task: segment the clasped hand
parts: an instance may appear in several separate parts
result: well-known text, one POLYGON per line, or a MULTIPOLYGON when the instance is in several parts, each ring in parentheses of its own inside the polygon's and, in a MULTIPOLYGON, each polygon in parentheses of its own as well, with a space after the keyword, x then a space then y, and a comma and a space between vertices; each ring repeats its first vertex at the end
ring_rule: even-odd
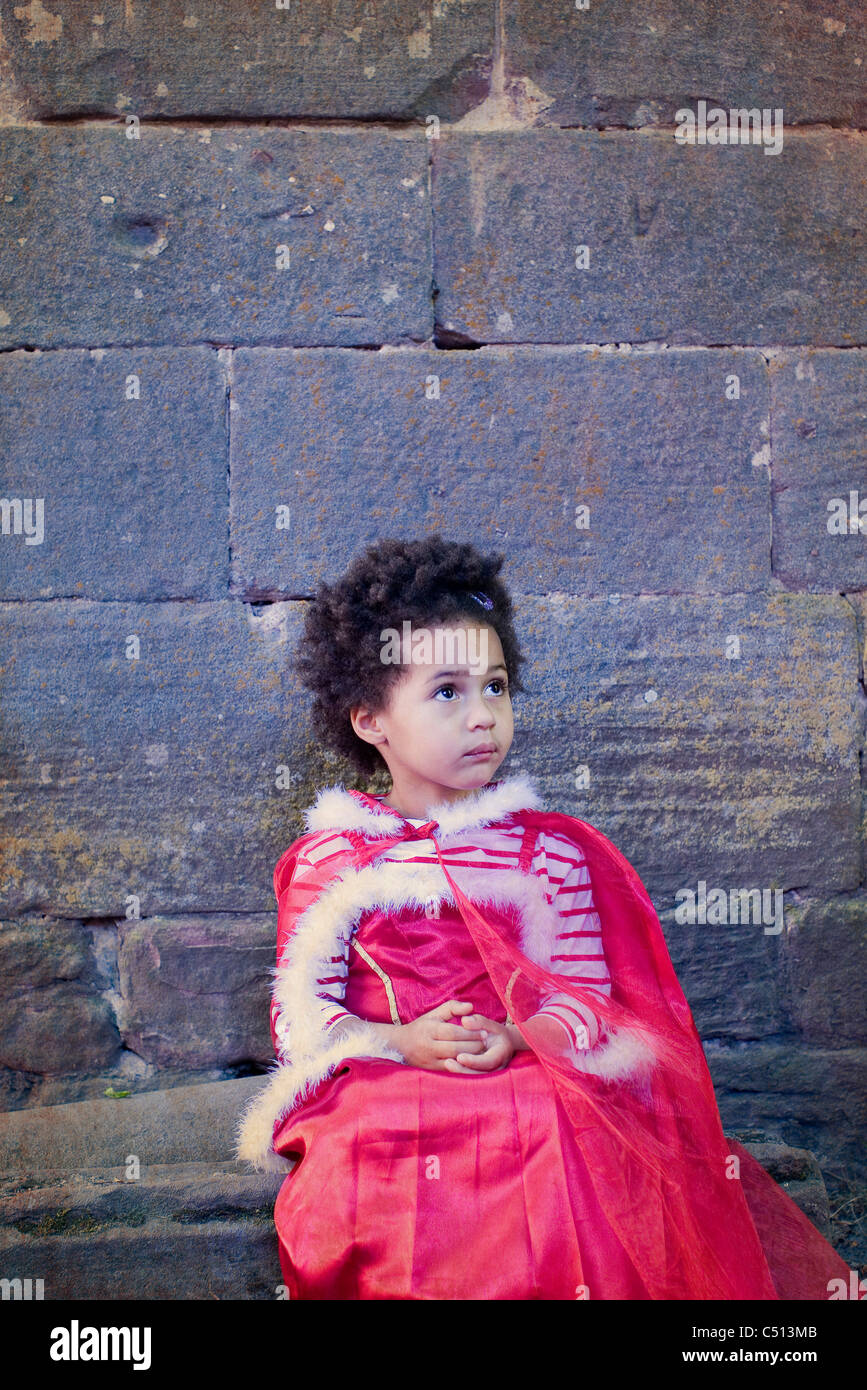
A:
POLYGON ((394 1042, 408 1063, 421 1068, 468 1074, 479 1074, 507 1066, 515 1049, 506 1026, 474 1012, 472 1003, 450 1000, 407 1024, 397 1025, 394 1042))

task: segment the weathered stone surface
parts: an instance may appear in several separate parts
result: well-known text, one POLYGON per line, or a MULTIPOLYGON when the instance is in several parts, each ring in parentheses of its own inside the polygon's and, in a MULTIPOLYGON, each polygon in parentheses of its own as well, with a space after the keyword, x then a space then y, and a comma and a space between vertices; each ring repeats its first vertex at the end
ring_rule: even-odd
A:
POLYGON ((379 0, 361 5, 352 0, 317 0, 316 4, 240 5, 234 0, 213 0, 193 13, 178 7, 176 0, 149 0, 146 5, 104 5, 98 15, 72 0, 53 0, 49 7, 20 6, 13 0, 0 0, 0 12, 18 95, 33 116, 135 112, 142 118, 150 116, 408 117, 432 112, 447 120, 458 116, 484 96, 493 40, 494 0, 468 0, 431 4, 416 0, 379 0))
POLYGON ((725 1131, 734 1134, 755 1126, 791 1145, 810 1148, 824 1168, 848 1164, 863 1183, 864 1169, 863 1135, 867 1118, 867 1055, 863 1048, 829 1049, 806 1048, 799 1043, 743 1043, 726 1046, 704 1044, 725 1131))
POLYGON ((828 900, 809 898, 791 905, 787 914, 787 932, 782 943, 783 985, 791 1017, 805 1041, 811 1044, 838 1048, 867 1043, 867 896, 863 893, 852 897, 835 897, 828 900))
MULTIPOLYGON (((165 1160, 173 1119, 190 1131, 180 1159, 227 1154, 183 1090, 269 1062, 266 974, 273 960, 272 869, 318 789, 348 773, 310 739, 306 698, 286 668, 309 595, 372 539, 437 530, 505 553, 527 665, 513 753, 501 773, 531 772, 551 806, 591 819, 633 860, 652 894, 733 1124, 756 1125, 827 1155, 829 1183, 863 1171, 864 904, 867 887, 867 539, 826 530, 831 497, 867 502, 863 370, 867 112, 857 0, 719 9, 707 0, 651 0, 644 7, 452 0, 243 7, 224 0, 182 12, 166 0, 87 10, 66 0, 0 0, 0 521, 0 703, 0 892, 0 1106, 27 1113, 113 1088, 152 1100, 106 1100, 85 1119, 49 1113, 30 1156, 64 1165, 69 1154, 122 1163, 133 1137, 165 1160), (781 110, 784 148, 678 145, 671 122, 697 105, 781 110), (785 923, 675 923, 675 894, 700 887, 784 894, 785 923), (15 513, 40 497, 46 506, 41 544, 27 546, 15 513)), ((9 1234, 54 1262, 74 1293, 90 1258, 99 1297, 130 1289, 183 1297, 182 1270, 202 1266, 198 1295, 273 1297, 246 1259, 266 1229, 206 1184, 193 1221, 176 1220, 154 1188, 141 1227, 102 1224, 79 1188, 40 1209, 49 1226, 67 1202, 85 1224, 75 1236, 9 1234)), ((810 1172, 786 1180, 805 1197, 817 1184, 810 1172)))
POLYGON ((190 1225, 213 1219, 232 1219, 268 1215, 286 1175, 254 1173, 236 1159, 206 1162, 187 1162, 149 1165, 133 1178, 127 1166, 81 1170, 60 1181, 56 1176, 36 1174, 22 1181, 11 1177, 0 1179, 0 1224, 29 1236, 68 1235, 102 1226, 143 1224, 145 1220, 160 1219, 190 1225))
POLYGON ((580 12, 575 5, 540 4, 538 0, 516 0, 505 9, 505 41, 511 85, 524 84, 540 104, 544 121, 562 125, 643 125, 673 122, 677 110, 706 97, 709 106, 783 108, 785 124, 827 122, 864 126, 867 107, 862 66, 863 8, 859 0, 835 0, 833 7, 818 7, 805 0, 770 6, 762 0, 742 0, 735 6, 721 6, 713 0, 648 0, 640 6, 600 4, 593 0, 580 12))
POLYGON ((110 1090, 123 1101, 123 1093, 137 1094, 192 1085, 202 1085, 235 1080, 261 1074, 261 1069, 246 1062, 234 1067, 161 1068, 147 1063, 130 1051, 123 1049, 112 1060, 112 1065, 100 1070, 68 1073, 57 1076, 41 1076, 34 1073, 0 1068, 0 1111, 19 1111, 103 1099, 110 1090))
POLYGON ((862 348, 848 351, 810 350, 800 354, 782 353, 770 361, 773 456, 773 570, 788 587, 823 591, 867 588, 867 449, 864 430, 867 417, 867 354, 862 348))
POLYGON ((862 717, 862 727, 860 752, 862 795, 862 816, 861 833, 862 867, 861 883, 867 885, 867 592, 862 591, 858 593, 849 593, 845 596, 850 603, 856 616, 859 651, 858 695, 862 717))
POLYGON ((263 342, 361 344, 422 339, 432 331, 428 146, 424 133, 383 130, 304 131, 265 127, 177 127, 142 124, 140 139, 127 139, 122 127, 86 126, 0 127, 0 159, 4 167, 4 196, 0 206, 0 347, 263 342), (58 209, 63 208, 63 236, 57 234, 58 209))
POLYGON ((44 987, 60 980, 87 980, 93 976, 94 964, 90 949, 90 935, 80 921, 57 921, 42 914, 21 919, 0 922, 0 991, 4 994, 15 989, 44 987))
POLYGON ((55 1075, 110 1065, 120 1050, 120 1039, 110 1004, 101 994, 99 977, 90 950, 90 936, 80 922, 53 922, 45 916, 0 923, 0 1069, 43 1075, 55 1075))
POLYGON ((757 351, 631 353, 513 348, 466 353, 413 349, 369 353, 244 349, 233 353, 231 450, 233 589, 251 598, 312 593, 317 583, 342 571, 362 546, 390 534, 423 534, 441 528, 448 536, 508 552, 510 584, 519 592, 743 592, 770 586, 767 365, 757 351), (726 397, 736 377, 740 398, 726 397))
POLYGON ((303 702, 286 663, 287 641, 297 628, 300 604, 281 610, 279 627, 240 603, 123 604, 59 600, 50 604, 10 603, 1 606, 4 737, 0 766, 5 834, 2 875, 8 915, 48 907, 59 915, 124 918, 128 910, 144 918, 167 912, 273 910, 272 874, 277 857, 301 831, 292 789, 304 798, 314 756, 301 717, 303 702), (139 640, 138 658, 128 660, 133 636, 139 640))
MULTIPOLYGON (((702 879, 710 888, 780 890, 811 885, 836 892, 859 887, 861 871, 861 786, 858 759, 861 717, 857 688, 857 637, 854 611, 843 597, 784 594, 712 598, 625 597, 616 602, 560 596, 523 600, 517 614, 518 637, 529 658, 522 677, 528 690, 516 697, 516 738, 507 763, 534 776, 549 806, 590 821, 608 835, 638 869, 660 913, 674 911, 680 888, 697 893, 702 879), (740 657, 727 660, 732 638, 740 639, 740 657), (590 787, 578 789, 581 768, 586 768, 590 787)), ((706 933, 727 933, 729 926, 706 926, 706 933)))
POLYGON ((257 1076, 235 1080, 149 1091, 121 1100, 102 1099, 0 1114, 0 1174, 15 1177, 28 1173, 54 1172, 69 1175, 80 1169, 124 1167, 130 1155, 137 1156, 143 1171, 154 1164, 221 1161, 234 1159, 235 1132, 244 1108, 267 1080, 257 1076))
POLYGON ((8 1233, 0 1234, 0 1252, 11 1277, 43 1279, 45 1300, 81 1300, 119 1301, 147 1299, 276 1299, 281 1281, 276 1235, 270 1214, 255 1220, 215 1220, 192 1225, 152 1220, 140 1226, 110 1228, 62 1238, 33 1239, 8 1233))
POLYGON ((3 1017, 0 1026, 0 1065, 6 1068, 39 1073, 67 1073, 76 1069, 95 1068, 109 1063, 119 1051, 120 1040, 113 1016, 107 1001, 70 984, 61 983, 8 996, 2 1000, 3 1017))
MULTIPOLYGON (((860 649, 860 678, 863 685, 867 676, 867 591, 847 593, 846 597, 852 605, 857 617, 860 649)), ((867 686, 864 693, 867 694, 867 686)))
POLYGON ((274 1201, 285 1177, 244 1172, 244 1165, 228 1161, 152 1165, 132 1180, 124 1167, 73 1173, 65 1182, 38 1175, 26 1182, 0 1181, 0 1267, 18 1277, 43 1278, 45 1298, 134 1298, 276 1297, 281 1280, 273 1218, 274 1201))
MULTIPOLYGON (((114 6, 95 17, 69 0, 55 0, 50 12, 2 0, 0 8, 14 94, 29 116, 132 113, 147 116, 411 117, 433 113, 446 120, 460 118, 487 95, 497 16, 493 0, 429 4, 380 0, 360 7, 345 0, 322 0, 314 7, 295 4, 240 10, 228 0, 214 0, 205 14, 181 16, 170 0, 152 0, 147 7, 114 6)), ((856 0, 835 0, 833 16, 818 13, 804 0, 770 11, 757 0, 726 13, 708 0, 651 0, 637 21, 631 9, 592 5, 579 14, 574 7, 521 0, 505 8, 500 38, 505 54, 506 90, 529 114, 556 125, 640 125, 673 121, 677 109, 701 96, 724 106, 783 106, 786 124, 812 120, 863 126, 866 103, 858 62, 861 13, 856 0)))
POLYGON ((268 1023, 271 975, 275 952, 276 918, 264 913, 254 918, 223 920, 218 918, 164 919, 120 923, 119 971, 122 1000, 121 1027, 125 1044, 147 1061, 163 1066, 227 1065, 251 1058, 267 1064, 274 1059, 268 1023))
MULTIPOLYGON (((678 923, 670 910, 660 916, 672 962, 693 1014, 701 1039, 742 1040, 772 1038, 786 1030, 788 1022, 781 999, 779 937, 765 934, 764 927, 752 921, 722 924, 678 923)), ((784 911, 790 896, 786 895, 784 911)))
POLYGON ((0 493, 12 505, 8 522, 3 518, 1 596, 8 598, 209 598, 225 594, 228 571, 226 520, 228 502, 225 368, 216 351, 205 348, 128 351, 15 352, 0 354, 0 493))
POLYGON ((867 309, 861 287, 867 271, 867 246, 861 213, 867 172, 867 138, 826 130, 792 132, 779 155, 767 157, 759 146, 680 146, 670 132, 650 131, 638 138, 633 133, 538 130, 531 134, 445 135, 433 144, 437 321, 447 332, 475 342, 664 342, 702 345, 822 343, 848 345, 866 340, 867 309), (576 269, 576 248, 589 247, 589 268, 576 269), (793 205, 793 187, 811 190, 793 205))

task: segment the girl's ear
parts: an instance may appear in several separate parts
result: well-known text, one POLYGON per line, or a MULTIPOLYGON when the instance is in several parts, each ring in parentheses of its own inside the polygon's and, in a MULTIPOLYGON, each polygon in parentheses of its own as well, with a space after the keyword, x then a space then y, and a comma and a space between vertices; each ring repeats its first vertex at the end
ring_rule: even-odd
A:
POLYGON ((350 720, 355 734, 364 741, 376 745, 384 742, 386 736, 380 727, 378 717, 363 706, 355 706, 350 711, 350 720))

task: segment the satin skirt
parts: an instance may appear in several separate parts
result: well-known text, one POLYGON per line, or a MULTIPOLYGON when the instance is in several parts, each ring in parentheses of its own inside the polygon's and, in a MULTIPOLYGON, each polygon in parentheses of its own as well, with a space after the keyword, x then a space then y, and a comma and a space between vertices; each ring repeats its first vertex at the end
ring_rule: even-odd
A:
POLYGON ((474 1077, 422 1069, 374 1058, 348 1059, 311 1099, 275 1128, 274 1146, 278 1153, 299 1159, 277 1196, 275 1215, 283 1277, 291 1300, 507 1300, 648 1299, 647 1290, 595 1200, 592 1179, 547 1072, 532 1051, 521 1051, 502 1069, 474 1077))

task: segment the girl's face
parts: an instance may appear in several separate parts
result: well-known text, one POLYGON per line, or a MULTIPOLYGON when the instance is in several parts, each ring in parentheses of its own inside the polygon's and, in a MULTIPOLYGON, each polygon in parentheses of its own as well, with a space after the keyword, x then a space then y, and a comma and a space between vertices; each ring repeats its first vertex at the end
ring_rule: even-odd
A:
POLYGON ((404 631, 402 641, 393 648, 392 660, 402 659, 404 674, 391 690, 387 707, 376 715, 363 707, 355 707, 350 713, 355 733, 378 747, 392 775, 393 787, 387 801, 408 816, 424 815, 427 806, 460 799, 493 780, 513 741, 513 716, 502 647, 496 631, 488 625, 458 618, 450 623, 404 631))

